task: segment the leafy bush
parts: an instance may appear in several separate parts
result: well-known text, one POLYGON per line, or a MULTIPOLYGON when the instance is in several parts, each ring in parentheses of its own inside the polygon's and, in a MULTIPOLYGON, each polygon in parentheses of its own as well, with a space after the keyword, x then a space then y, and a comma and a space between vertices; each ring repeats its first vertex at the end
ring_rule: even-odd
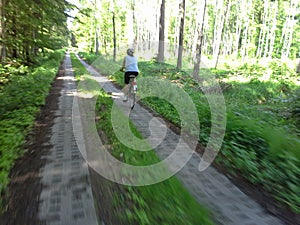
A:
POLYGON ((39 107, 43 105, 57 71, 64 55, 64 51, 59 51, 48 54, 47 60, 43 59, 43 65, 35 68, 29 68, 20 66, 18 65, 14 70, 11 65, 8 71, 15 71, 15 74, 9 74, 9 81, 2 88, 0 95, 1 100, 0 103, 0 177, 0 194, 4 191, 9 181, 8 174, 13 165, 15 160, 21 156, 24 152, 22 148, 25 141, 25 138, 33 125, 35 117, 39 110, 39 107), (24 70, 24 74, 20 72, 24 70))
POLYGON ((290 111, 291 115, 291 117, 295 119, 296 120, 296 124, 299 130, 300 130, 300 88, 296 90, 291 97, 290 101, 288 103, 288 107, 290 111))
POLYGON ((274 60, 270 62, 268 68, 269 66, 269 70, 270 68, 272 72, 271 74, 271 78, 275 80, 289 80, 289 79, 297 76, 295 69, 290 68, 286 63, 281 61, 282 60, 274 60))
MULTIPOLYGON (((221 164, 225 164, 228 170, 234 174, 237 170, 247 179, 253 183, 262 185, 266 190, 270 192, 280 201, 290 206, 290 208, 296 212, 300 212, 299 203, 299 198, 295 198, 300 190, 297 186, 288 183, 292 182, 294 184, 300 183, 299 178, 296 178, 299 170, 292 169, 300 166, 300 146, 299 139, 290 133, 293 129, 278 129, 278 126, 283 126, 292 127, 291 121, 284 120, 280 114, 287 105, 283 105, 286 98, 294 92, 295 88, 291 82, 282 80, 278 75, 276 78, 278 82, 266 81, 251 79, 248 83, 231 82, 232 88, 224 93, 227 104, 227 124, 226 135, 223 143, 223 147, 217 158, 217 162, 221 164), (279 169, 283 172, 275 174, 279 169), (279 98, 281 101, 274 101, 279 98)), ((210 110, 204 96, 198 91, 192 88, 188 85, 182 84, 193 99, 197 107, 201 126, 200 141, 205 144, 209 136, 210 128, 210 110)), ((152 99, 150 102, 151 107, 171 121, 177 124, 179 119, 166 103, 152 99)), ((248 65, 237 69, 242 77, 244 72, 246 77, 258 77, 263 76, 263 71, 255 72, 262 67, 248 65)), ((231 75, 227 71, 225 78, 231 75)), ((232 72, 233 77, 237 72, 232 72)))
POLYGON ((117 71, 121 68, 122 64, 122 61, 118 60, 120 61, 114 62, 110 57, 106 57, 101 55, 93 54, 89 54, 82 52, 81 52, 77 54, 95 68, 100 71, 101 71, 101 73, 105 75, 109 75, 117 71))
POLYGON ((21 64, 22 63, 15 60, 10 60, 12 61, 9 61, 4 64, 0 64, 0 90, 2 89, 4 85, 10 81, 13 77, 17 76, 21 76, 25 75, 29 72, 29 68, 28 67, 21 64))
POLYGON ((266 72, 267 68, 264 67, 257 64, 250 64, 246 63, 241 66, 235 69, 234 72, 237 74, 242 74, 246 76, 246 77, 257 78, 262 77, 266 72))

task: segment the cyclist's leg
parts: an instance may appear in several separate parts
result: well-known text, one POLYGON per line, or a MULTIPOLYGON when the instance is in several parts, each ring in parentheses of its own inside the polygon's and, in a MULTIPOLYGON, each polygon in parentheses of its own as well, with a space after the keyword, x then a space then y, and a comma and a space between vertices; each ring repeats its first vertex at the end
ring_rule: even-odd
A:
POLYGON ((128 99, 129 82, 130 78, 129 77, 130 73, 126 72, 124 74, 124 79, 125 87, 123 89, 123 101, 127 101, 128 99))
POLYGON ((135 104, 135 94, 136 96, 135 92, 136 93, 134 89, 134 78, 131 78, 130 81, 128 95, 128 101, 129 99, 131 109, 133 109, 133 108, 135 104))
POLYGON ((123 89, 123 101, 127 101, 128 99, 128 95, 129 85, 125 85, 125 87, 123 89))
POLYGON ((138 75, 138 72, 134 72, 133 75, 135 76, 134 79, 133 83, 134 81, 134 91, 137 91, 137 79, 136 79, 138 75))

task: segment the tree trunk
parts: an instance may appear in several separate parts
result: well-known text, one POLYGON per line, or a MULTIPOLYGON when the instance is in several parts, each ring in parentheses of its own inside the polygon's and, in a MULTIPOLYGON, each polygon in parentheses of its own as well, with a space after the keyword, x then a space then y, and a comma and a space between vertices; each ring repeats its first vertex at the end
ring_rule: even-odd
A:
POLYGON ((239 43, 241 34, 242 26, 242 20, 241 22, 239 17, 237 17, 236 25, 236 29, 235 44, 235 57, 237 58, 239 55, 239 43))
MULTIPOLYGON (((90 39, 89 42, 89 49, 90 53, 93 53, 93 44, 94 44, 93 40, 93 36, 92 29, 90 29, 89 38, 90 39)), ((90 21, 90 28, 92 28, 93 27, 93 23, 91 19, 90 21)))
MULTIPOLYGON (((16 18, 17 17, 13 16, 12 21, 13 27, 12 25, 11 32, 11 36, 12 36, 14 40, 18 40, 16 24, 17 24, 16 22, 16 18)), ((12 58, 18 58, 19 54, 18 53, 20 53, 20 50, 22 46, 20 44, 19 46, 15 45, 14 45, 11 50, 12 58), (18 46, 18 50, 17 48, 18 46), (19 52, 18 51, 19 48, 19 52)), ((9 56, 11 55, 9 54, 8 54, 9 56)))
POLYGON ((273 11, 274 9, 273 22, 272 27, 270 33, 270 45, 268 55, 269 58, 272 58, 274 47, 275 40, 276 34, 277 20, 278 4, 278 2, 273 3, 275 4, 273 11))
POLYGON ((217 53, 217 57, 215 63, 215 70, 217 67, 218 63, 220 54, 221 46, 222 41, 224 32, 224 26, 225 28, 224 24, 227 18, 227 13, 230 6, 230 0, 227 0, 226 5, 226 10, 225 8, 224 16, 222 22, 221 36, 218 46, 217 53))
POLYGON ((260 30, 258 42, 256 53, 256 57, 260 57, 261 53, 261 49, 262 41, 263 28, 261 26, 260 30))
POLYGON ((113 60, 115 63, 116 59, 116 33, 115 18, 115 14, 113 11, 113 18, 112 16, 113 24, 113 60))
POLYGON ((95 54, 99 55, 97 54, 99 54, 99 43, 98 32, 98 28, 96 28, 95 39, 95 54))
POLYGON ((138 28, 137 21, 135 13, 135 0, 133 0, 132 4, 131 2, 132 18, 132 28, 130 28, 133 35, 132 40, 128 41, 131 42, 130 45, 132 42, 136 42, 137 39, 138 41, 138 28))
POLYGON ((219 42, 218 39, 219 41, 219 31, 218 33, 219 28, 218 25, 220 24, 222 24, 218 21, 222 19, 218 19, 221 17, 221 13, 219 11, 217 1, 216 2, 215 9, 214 26, 213 35, 213 39, 212 50, 213 58, 215 58, 216 53, 216 49, 219 42))
POLYGON ((300 60, 296 69, 296 71, 299 75, 300 74, 300 60))
POLYGON ((295 0, 295 2, 292 0, 290 2, 290 6, 288 15, 286 19, 286 30, 283 42, 282 53, 281 58, 288 58, 290 52, 290 48, 292 41, 294 28, 295 22, 294 24, 294 19, 296 15, 297 5, 297 0, 295 0))
POLYGON ((159 33, 159 41, 158 58, 158 62, 163 62, 164 60, 164 43, 165 19, 165 0, 162 0, 161 4, 160 13, 159 33))
POLYGON ((6 55, 6 49, 5 44, 3 40, 5 40, 5 19, 4 21, 5 14, 5 10, 6 0, 0 0, 0 21, 1 19, 0 28, 0 36, 1 40, 0 43, 0 63, 3 63, 5 59, 6 55))
POLYGON ((268 0, 264 0, 264 11, 263 22, 260 35, 259 43, 257 52, 256 57, 262 57, 263 53, 264 46, 266 45, 265 40, 267 43, 266 36, 267 29, 268 17, 268 0))
POLYGON ((94 0, 94 22, 95 38, 95 54, 99 54, 99 45, 98 30, 98 25, 96 16, 97 6, 97 0, 94 0))
POLYGON ((185 11, 185 0, 181 0, 183 1, 179 4, 180 16, 180 21, 179 38, 178 51, 177 68, 180 69, 182 68, 182 59, 183 47, 184 29, 185 11))
POLYGON ((201 27, 199 24, 198 28, 202 27, 198 31, 198 38, 196 50, 196 61, 194 65, 193 74, 194 79, 201 85, 203 84, 203 80, 199 77, 200 66, 202 50, 203 38, 203 34, 205 18, 206 8, 206 4, 207 4, 206 0, 204 0, 204 5, 203 12, 202 23, 201 27))
POLYGON ((247 54, 246 52, 248 48, 248 41, 249 25, 249 18, 247 18, 247 22, 246 23, 243 37, 241 51, 241 58, 244 59, 245 59, 246 54, 247 54))
POLYGON ((266 34, 264 50, 263 55, 264 58, 268 56, 270 46, 271 34, 272 36, 271 31, 272 33, 271 26, 271 19, 270 19, 272 15, 272 5, 270 5, 268 6, 267 15, 266 28, 266 32, 265 32, 266 34))

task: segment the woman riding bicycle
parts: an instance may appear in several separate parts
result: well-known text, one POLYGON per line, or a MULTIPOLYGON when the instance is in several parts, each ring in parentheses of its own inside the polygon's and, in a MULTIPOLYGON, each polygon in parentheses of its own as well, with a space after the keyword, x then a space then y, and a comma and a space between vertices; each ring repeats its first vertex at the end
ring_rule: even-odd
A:
POLYGON ((121 68, 123 72, 125 68, 124 78, 125 88, 123 89, 124 93, 124 97, 123 101, 127 101, 128 99, 128 95, 127 97, 128 91, 128 86, 130 78, 130 75, 135 75, 133 76, 137 77, 139 73, 138 64, 137 58, 134 55, 134 49, 130 48, 127 51, 127 56, 124 57, 122 68, 121 68))

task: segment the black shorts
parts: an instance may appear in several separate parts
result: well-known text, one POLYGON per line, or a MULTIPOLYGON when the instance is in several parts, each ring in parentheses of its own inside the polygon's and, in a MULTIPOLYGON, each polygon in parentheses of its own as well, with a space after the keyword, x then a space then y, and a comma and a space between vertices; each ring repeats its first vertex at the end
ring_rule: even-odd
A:
POLYGON ((134 71, 128 71, 126 72, 125 73, 124 78, 124 82, 125 84, 129 84, 130 76, 131 75, 135 75, 133 76, 137 77, 139 73, 134 71))

